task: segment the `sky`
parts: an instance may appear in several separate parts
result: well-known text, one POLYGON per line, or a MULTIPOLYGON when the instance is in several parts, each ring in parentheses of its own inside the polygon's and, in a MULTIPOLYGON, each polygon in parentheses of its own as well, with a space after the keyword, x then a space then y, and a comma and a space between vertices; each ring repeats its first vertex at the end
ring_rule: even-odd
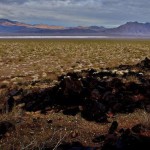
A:
POLYGON ((150 22, 150 0, 0 0, 0 18, 3 18, 23 22, 31 24, 44 24, 64 26, 68 27, 79 26, 91 26, 93 25, 109 27, 114 27, 125 23, 131 21, 146 22, 150 22))

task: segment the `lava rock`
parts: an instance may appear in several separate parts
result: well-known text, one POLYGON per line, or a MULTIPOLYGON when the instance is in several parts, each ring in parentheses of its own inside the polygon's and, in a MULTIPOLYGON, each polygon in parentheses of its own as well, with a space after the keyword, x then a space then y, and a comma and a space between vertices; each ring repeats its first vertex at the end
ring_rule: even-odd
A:
POLYGON ((6 107, 9 113, 10 112, 11 112, 15 104, 15 100, 14 100, 13 96, 9 96, 6 102, 6 107))
POLYGON ((146 68, 150 69, 150 59, 146 57, 146 58, 136 65, 139 67, 144 68, 142 69, 146 68))
POLYGON ((133 126, 131 130, 135 133, 140 133, 144 127, 143 126, 142 124, 138 124, 134 126, 134 128, 133 126))
POLYGON ((6 121, 2 121, 1 123, 0 121, 0 138, 2 138, 5 134, 11 130, 14 130, 15 129, 15 125, 10 122, 6 121))
POLYGON ((112 134, 116 131, 118 126, 118 122, 117 121, 113 121, 113 122, 110 127, 108 133, 108 134, 112 134))
POLYGON ((94 143, 99 143, 104 141, 105 139, 105 135, 99 135, 101 136, 97 136, 91 141, 94 143))
POLYGON ((75 116, 79 111, 79 107, 76 107, 72 108, 68 108, 64 110, 63 109, 63 114, 66 115, 70 115, 75 116))

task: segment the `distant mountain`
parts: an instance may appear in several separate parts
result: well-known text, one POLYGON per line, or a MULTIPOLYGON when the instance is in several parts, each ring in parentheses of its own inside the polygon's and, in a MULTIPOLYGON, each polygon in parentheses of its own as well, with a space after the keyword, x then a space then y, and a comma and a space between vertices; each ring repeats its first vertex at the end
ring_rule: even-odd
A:
POLYGON ((110 29, 109 29, 105 32, 111 34, 128 35, 142 35, 140 36, 145 35, 150 35, 150 23, 146 23, 130 22, 125 23, 127 24, 121 25, 118 27, 110 29))
POLYGON ((12 21, 7 19, 0 19, 0 35, 92 35, 115 36, 150 36, 150 23, 144 23, 132 22, 128 22, 115 28, 106 28, 102 26, 95 26, 83 27, 85 26, 69 27, 58 26, 52 25, 52 26, 44 24, 34 24, 36 25, 28 24, 16 21, 12 21))

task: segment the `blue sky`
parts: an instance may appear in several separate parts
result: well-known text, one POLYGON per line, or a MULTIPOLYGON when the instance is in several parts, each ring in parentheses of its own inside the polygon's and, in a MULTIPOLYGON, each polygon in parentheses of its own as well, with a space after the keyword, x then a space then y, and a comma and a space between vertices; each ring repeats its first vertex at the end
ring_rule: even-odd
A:
POLYGON ((85 26, 95 25, 109 27, 114 27, 129 21, 150 22, 150 0, 0 0, 0 18, 7 18, 5 19, 15 20, 27 23, 36 24, 46 24, 53 25, 72 26, 76 26, 80 25, 85 26))

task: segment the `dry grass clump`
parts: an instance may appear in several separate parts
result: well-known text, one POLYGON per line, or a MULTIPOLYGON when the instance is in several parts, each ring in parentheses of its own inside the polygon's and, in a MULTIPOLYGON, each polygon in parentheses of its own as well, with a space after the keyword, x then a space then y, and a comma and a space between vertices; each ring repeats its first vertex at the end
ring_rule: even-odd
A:
POLYGON ((117 119, 118 117, 118 121, 120 122, 121 127, 127 127, 125 128, 129 127, 130 128, 137 124, 139 124, 143 125, 146 129, 150 129, 150 113, 143 109, 138 109, 134 112, 129 114, 118 114, 117 119))
POLYGON ((7 121, 12 123, 15 127, 15 129, 6 133, 0 141, 0 148, 5 150, 12 149, 18 150, 23 149, 27 150, 28 149, 43 149, 47 148, 52 149, 56 149, 61 143, 61 142, 71 133, 67 131, 65 127, 59 125, 53 126, 51 119, 50 121, 50 116, 42 116, 39 112, 31 113, 26 112, 21 109, 17 106, 9 113, 5 113, 0 115, 0 120, 3 121, 7 121))
POLYGON ((150 129, 150 113, 144 110, 139 114, 136 115, 139 115, 140 120, 142 125, 144 125, 146 128, 150 129))

